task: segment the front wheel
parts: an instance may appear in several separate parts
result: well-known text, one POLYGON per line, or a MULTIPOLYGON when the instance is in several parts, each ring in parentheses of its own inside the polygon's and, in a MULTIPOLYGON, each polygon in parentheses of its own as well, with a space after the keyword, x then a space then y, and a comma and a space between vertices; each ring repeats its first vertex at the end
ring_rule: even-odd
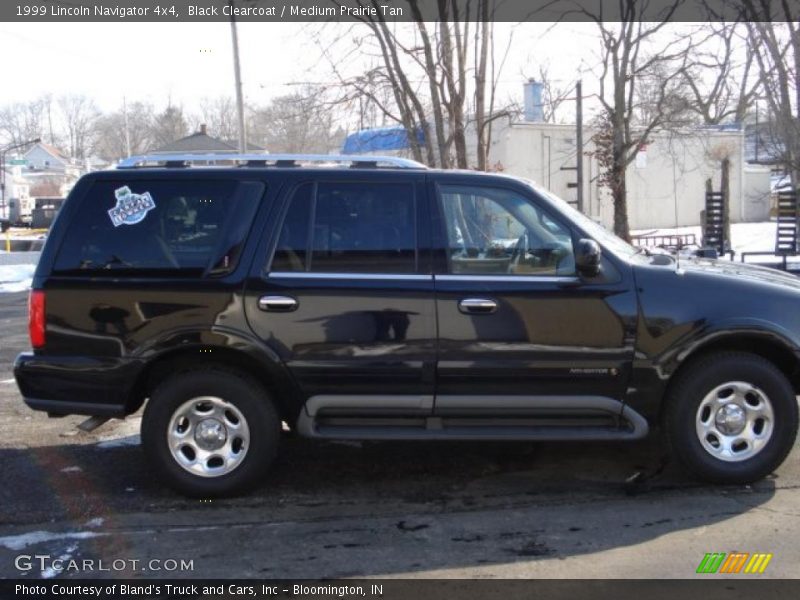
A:
POLYGON ((142 445, 148 458, 166 483, 181 493, 195 497, 217 497, 241 492, 257 483, 274 459, 280 434, 280 421, 273 405, 263 387, 246 376, 226 370, 209 369, 178 373, 157 387, 150 398, 142 419, 142 445))
POLYGON ((794 390, 785 376, 771 363, 760 356, 732 352, 708 356, 688 367, 674 386, 667 401, 666 434, 673 454, 687 470, 705 480, 722 483, 749 483, 769 475, 782 463, 792 448, 798 429, 798 408, 794 390))

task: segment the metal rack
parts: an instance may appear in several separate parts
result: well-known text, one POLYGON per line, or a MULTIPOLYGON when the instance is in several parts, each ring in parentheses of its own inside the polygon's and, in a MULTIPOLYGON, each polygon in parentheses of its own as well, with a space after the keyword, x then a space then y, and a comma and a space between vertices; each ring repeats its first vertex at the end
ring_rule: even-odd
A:
POLYGON ((297 167, 302 165, 333 166, 348 165, 352 168, 387 168, 410 169, 428 169, 424 164, 408 159, 389 156, 339 155, 293 154, 263 154, 214 153, 210 154, 155 154, 135 156, 124 159, 117 165, 118 169, 146 168, 150 167, 183 168, 191 166, 230 166, 253 167, 297 167))
POLYGON ((703 234, 703 246, 715 249, 719 256, 725 255, 727 249, 728 241, 725 237, 724 218, 725 204, 727 200, 722 192, 706 191, 705 214, 705 222, 703 234))
POLYGON ((777 226, 774 252, 747 252, 741 254, 741 261, 745 262, 746 257, 755 256, 775 256, 781 259, 780 265, 783 270, 788 270, 787 258, 798 256, 798 221, 800 217, 798 204, 797 191, 789 189, 785 189, 778 192, 777 201, 777 226))

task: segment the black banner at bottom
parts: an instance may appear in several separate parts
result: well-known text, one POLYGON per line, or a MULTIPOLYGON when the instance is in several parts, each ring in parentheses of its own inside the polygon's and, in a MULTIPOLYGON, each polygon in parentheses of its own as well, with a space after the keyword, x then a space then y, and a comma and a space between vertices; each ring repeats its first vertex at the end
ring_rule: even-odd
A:
POLYGON ((0 599, 75 600, 93 599, 112 600, 156 600, 255 599, 290 598, 299 600, 366 599, 397 600, 491 600, 495 598, 506 600, 592 600, 596 599, 633 600, 737 600, 741 599, 778 600, 800 596, 800 580, 773 580, 712 577, 690 580, 477 580, 385 579, 318 581, 252 580, 60 580, 56 581, 16 580, 0 580, 0 599))

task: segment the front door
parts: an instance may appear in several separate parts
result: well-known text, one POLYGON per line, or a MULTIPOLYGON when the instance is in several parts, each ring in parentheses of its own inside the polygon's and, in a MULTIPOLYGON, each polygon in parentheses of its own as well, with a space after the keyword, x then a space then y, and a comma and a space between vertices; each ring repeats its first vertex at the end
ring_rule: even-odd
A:
POLYGON ((256 334, 277 353, 288 368, 310 405, 337 414, 429 415, 432 409, 435 366, 435 316, 433 282, 427 253, 419 248, 429 248, 428 220, 421 218, 425 193, 424 174, 375 174, 367 181, 332 175, 320 180, 295 182, 285 194, 281 219, 266 270, 260 278, 249 282, 247 296, 247 315, 256 334))
POLYGON ((443 253, 442 272, 435 274, 439 336, 436 399, 436 414, 487 413, 497 416, 544 405, 558 407, 558 399, 563 397, 563 405, 580 405, 579 397, 592 396, 594 400, 622 399, 632 358, 635 329, 635 294, 629 273, 605 263, 603 274, 593 281, 583 281, 576 272, 573 249, 578 233, 541 199, 519 188, 485 187, 446 181, 437 184, 434 218, 443 253))

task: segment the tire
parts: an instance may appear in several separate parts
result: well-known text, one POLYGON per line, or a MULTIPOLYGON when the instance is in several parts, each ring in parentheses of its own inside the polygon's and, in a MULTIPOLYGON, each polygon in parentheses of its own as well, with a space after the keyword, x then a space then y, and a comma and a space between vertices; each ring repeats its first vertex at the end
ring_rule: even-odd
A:
POLYGON ((209 498, 233 495, 248 490, 259 482, 275 458, 280 437, 281 423, 274 405, 264 388, 254 380, 240 373, 219 368, 180 372, 162 382, 152 394, 144 413, 141 427, 142 445, 148 459, 164 482, 177 491, 191 497, 209 498))
POLYGON ((688 366, 678 377, 667 398, 665 432, 672 454, 685 469, 698 478, 714 483, 735 484, 749 483, 764 478, 780 466, 792 449, 798 428, 798 408, 794 390, 782 372, 764 358, 747 353, 728 352, 707 356, 688 366))

